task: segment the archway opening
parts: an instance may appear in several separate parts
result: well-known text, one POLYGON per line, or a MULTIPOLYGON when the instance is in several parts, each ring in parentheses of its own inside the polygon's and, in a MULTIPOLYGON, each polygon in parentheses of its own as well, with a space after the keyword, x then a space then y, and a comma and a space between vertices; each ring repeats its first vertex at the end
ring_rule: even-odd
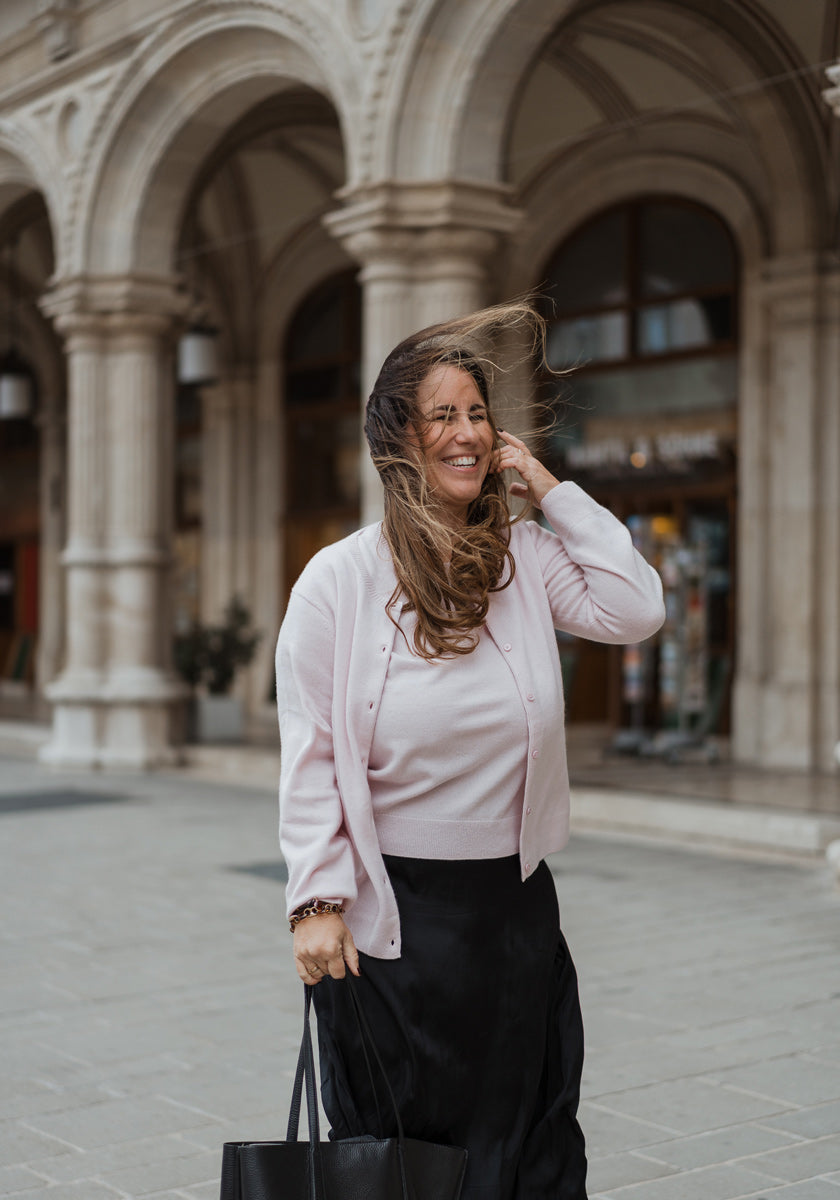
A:
POLYGON ((560 477, 573 479, 626 522, 642 552, 659 567, 665 584, 668 615, 662 634, 644 645, 623 650, 568 639, 560 644, 567 674, 569 721, 604 722, 623 728, 694 727, 702 723, 716 734, 728 730, 728 695, 735 650, 734 614, 738 341, 738 258, 729 230, 713 211, 682 199, 657 196, 626 203, 596 215, 554 250, 545 267, 549 321, 547 356, 551 367, 570 371, 556 426, 546 445, 547 458, 560 477))
MULTIPOLYGON (((306 85, 286 86, 234 122, 199 168, 186 202, 177 251, 177 265, 190 295, 190 317, 218 329, 219 376, 210 386, 178 388, 176 405, 175 534, 175 616, 181 626, 194 619, 214 620, 236 593, 246 600, 261 628, 271 631, 277 626, 282 589, 281 542, 285 519, 282 437, 284 405, 278 398, 277 327, 294 308, 302 293, 299 269, 290 270, 302 247, 331 243, 320 223, 345 175, 344 148, 336 110, 324 96, 306 85)), ((271 636, 265 636, 259 653, 269 662, 271 636)), ((303 282, 304 291, 320 277, 316 274, 303 282)))
MULTIPOLYGON (((41 194, 31 191, 9 205, 0 217, 0 351, 4 364, 11 353, 31 376, 31 408, 25 412, 0 418, 0 698, 16 712, 36 700, 34 685, 45 682, 39 662, 44 587, 57 586, 57 556, 63 534, 62 503, 63 452, 58 444, 64 400, 63 360, 52 328, 41 314, 37 304, 54 269, 53 239, 47 210, 41 194), (47 463, 44 442, 52 452, 47 463), (54 528, 45 531, 45 521, 54 528)), ((51 646, 47 674, 57 669, 57 647, 51 646)), ((60 597, 52 593, 48 597, 52 609, 60 603, 60 597)))
POLYGON ((285 340, 285 453, 286 503, 284 579, 290 587, 315 551, 358 528, 360 512, 360 437, 361 291, 353 269, 328 278, 305 298, 294 315, 285 340))

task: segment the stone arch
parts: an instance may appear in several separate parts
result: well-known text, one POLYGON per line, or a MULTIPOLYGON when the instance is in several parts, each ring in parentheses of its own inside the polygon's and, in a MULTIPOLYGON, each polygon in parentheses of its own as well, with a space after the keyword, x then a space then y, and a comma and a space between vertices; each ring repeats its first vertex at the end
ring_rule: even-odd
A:
POLYGON ((20 343, 17 347, 34 373, 37 388, 39 409, 48 408, 53 416, 64 399, 64 368, 60 342, 49 319, 40 311, 39 300, 54 270, 56 251, 54 231, 44 194, 25 173, 20 173, 21 164, 14 160, 5 164, 0 150, 0 251, 13 242, 18 243, 15 260, 0 262, 0 288, 3 312, 10 291, 18 296, 17 320, 20 343), (13 168, 7 173, 3 166, 13 168))
POLYGON ((472 178, 487 182, 498 182, 500 154, 493 149, 502 145, 508 110, 521 76, 547 36, 573 5, 573 0, 492 0, 487 4, 452 4, 444 0, 436 0, 428 6, 424 27, 415 30, 415 48, 390 108, 392 120, 381 141, 387 161, 379 163, 380 172, 406 179, 472 178), (458 144, 476 131, 484 143, 484 162, 473 162, 465 172, 458 160, 458 144), (476 104, 482 111, 469 111, 476 104))
POLYGON ((675 195, 698 201, 717 213, 728 225, 736 241, 744 269, 754 268, 766 254, 770 238, 769 215, 759 198, 740 181, 717 166, 685 155, 645 153, 621 159, 605 158, 590 167, 578 160, 546 173, 524 205, 528 218, 516 239, 510 258, 513 265, 507 278, 505 291, 515 294, 540 285, 539 272, 550 251, 596 211, 645 195, 675 195))
POLYGON ((57 168, 53 168, 45 149, 34 142, 23 133, 20 126, 9 121, 0 121, 0 214, 4 213, 30 192, 37 192, 43 197, 48 217, 56 262, 60 260, 61 253, 60 238, 62 227, 61 191, 57 168))
MULTIPOLYGON (((592 20, 605 5, 604 0, 494 0, 478 14, 476 5, 431 5, 411 70, 403 80, 398 112, 387 140, 395 174, 406 179, 459 177, 484 182, 505 182, 505 149, 508 125, 523 77, 552 32, 565 20, 583 13, 592 20)), ((699 0, 669 0, 653 7, 639 3, 633 7, 683 42, 699 35, 714 41, 724 79, 730 81, 744 142, 762 158, 780 212, 777 224, 785 226, 785 251, 825 244, 832 227, 824 178, 831 169, 822 131, 818 94, 793 69, 800 65, 776 27, 751 4, 722 9, 712 31, 699 0), (790 71, 791 78, 771 88, 762 88, 761 80, 781 78, 790 71)))
POLYGON ((75 269, 93 274, 120 274, 134 270, 151 277, 171 274, 176 243, 191 182, 203 159, 232 124, 269 96, 303 83, 325 95, 335 107, 348 157, 353 153, 355 89, 345 46, 340 54, 330 43, 330 26, 319 26, 317 34, 300 18, 257 3, 234 9, 215 4, 207 14, 169 26, 131 61, 86 165, 87 189, 80 208, 84 214, 75 249, 75 269))

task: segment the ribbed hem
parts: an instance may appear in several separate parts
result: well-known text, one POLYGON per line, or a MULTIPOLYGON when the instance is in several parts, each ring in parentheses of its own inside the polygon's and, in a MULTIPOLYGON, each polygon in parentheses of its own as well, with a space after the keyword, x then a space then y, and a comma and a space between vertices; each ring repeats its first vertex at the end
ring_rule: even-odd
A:
POLYGON ((490 820, 430 820, 408 817, 397 814, 375 814, 375 823, 381 852, 388 855, 445 860, 497 858, 518 854, 521 825, 521 815, 515 812, 506 817, 490 820))

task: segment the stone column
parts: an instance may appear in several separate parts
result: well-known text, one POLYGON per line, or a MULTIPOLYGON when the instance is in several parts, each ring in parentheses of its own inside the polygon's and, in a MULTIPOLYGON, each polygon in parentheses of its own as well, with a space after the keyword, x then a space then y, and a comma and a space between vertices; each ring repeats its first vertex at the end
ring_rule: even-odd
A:
POLYGON ((840 768, 840 589, 840 263, 835 261, 823 276, 821 283, 822 318, 819 324, 819 365, 820 375, 817 428, 817 461, 819 480, 816 496, 817 588, 816 662, 818 671, 816 698, 816 765, 820 770, 837 772, 840 768))
POLYGON ((281 610, 280 575, 284 549, 282 542, 282 499, 285 493, 285 456, 279 452, 282 442, 281 415, 283 411, 282 372, 277 358, 274 354, 258 359, 254 390, 255 429, 255 451, 252 475, 255 488, 254 521, 254 543, 258 549, 254 563, 255 576, 252 597, 254 626, 264 634, 258 646, 253 668, 248 673, 249 708, 254 713, 267 708, 273 727, 275 706, 267 704, 274 673, 273 662, 278 614, 281 610))
MULTIPOLYGON (((251 371, 228 376, 212 387, 203 389, 202 550, 202 581, 201 596, 202 618, 209 622, 217 622, 235 595, 239 596, 254 616, 258 546, 256 541, 255 514, 260 459, 255 426, 255 388, 251 371)), ((237 693, 247 691, 247 671, 240 674, 236 683, 237 693)))
POLYGON ((233 448, 235 467, 234 519, 234 568, 233 585, 224 600, 225 607, 236 592, 250 609, 254 585, 254 571, 257 549, 254 538, 255 478, 256 445, 255 440, 255 405, 253 373, 249 370, 236 375, 231 381, 234 414, 233 433, 233 448))
POLYGON ((838 737, 838 593, 840 589, 837 503, 839 498, 840 432, 836 360, 830 353, 838 341, 835 324, 838 313, 837 270, 813 255, 771 261, 745 281, 745 345, 739 429, 740 498, 739 519, 738 663, 734 696, 734 747, 737 760, 777 768, 824 769, 831 767, 831 750, 838 737))
POLYGON ((105 441, 106 386, 105 327, 102 317, 72 313, 59 315, 55 325, 65 337, 68 391, 67 466, 67 542, 61 560, 65 569, 66 626, 64 671, 45 691, 54 706, 52 737, 42 750, 42 757, 49 762, 92 765, 99 761, 103 692, 107 654, 107 633, 105 583, 106 446, 105 441))
MULTIPOLYGON (((411 291, 413 275, 410 237, 403 233, 392 231, 365 230, 346 237, 344 245, 363 264, 359 277, 362 288, 362 420, 366 400, 372 390, 383 361, 391 349, 416 328, 411 291)), ((360 428, 361 448, 360 460, 361 524, 365 525, 381 519, 383 511, 382 489, 378 474, 371 460, 363 430, 360 428)))
POLYGON ((105 692, 106 705, 101 752, 102 765, 147 767, 174 761, 172 707, 186 694, 171 673, 171 573, 174 410, 174 382, 169 344, 171 321, 167 315, 123 312, 110 318, 109 406, 108 421, 109 493, 106 538, 109 565, 108 668, 105 692))
POLYGON ((46 691, 54 705, 53 732, 43 756, 52 763, 92 766, 148 767, 174 760, 177 732, 176 711, 186 693, 170 671, 171 621, 169 594, 171 556, 174 416, 171 336, 180 298, 171 282, 125 278, 89 281, 82 278, 63 282, 44 299, 43 307, 65 337, 68 365, 67 545, 62 559, 66 570, 66 658, 63 673, 46 691))
POLYGON ((65 425, 63 413, 59 412, 57 398, 53 395, 44 404, 39 418, 41 447, 40 496, 41 534, 40 538, 39 639, 36 673, 36 685, 41 692, 56 678, 62 666, 64 647, 65 580, 61 561, 66 535, 65 523, 66 461, 65 425))
POLYGON ((426 231, 419 236, 416 302, 416 317, 421 327, 469 313, 485 306, 490 301, 487 264, 499 244, 499 236, 487 230, 444 228, 426 231))
MULTIPOLYGON (((819 580, 819 659, 822 668, 817 697, 818 718, 817 749, 818 763, 822 769, 837 771, 840 767, 840 266, 836 264, 826 282, 826 308, 822 357, 823 394, 823 422, 820 432, 820 451, 824 479, 819 494, 819 517, 821 570, 819 580)), ((822 93, 836 116, 840 118, 840 59, 825 71, 832 86, 822 93)))
POLYGON ((235 575, 234 552, 235 474, 234 394, 228 379, 202 390, 202 491, 201 616, 205 622, 215 621, 232 593, 235 575))
MULTIPOLYGON (((345 193, 345 207, 326 216, 324 224, 361 266, 360 279, 363 290, 363 401, 369 394, 385 356, 402 338, 425 326, 476 310, 489 302, 485 264, 504 236, 515 228, 520 215, 507 204, 508 192, 501 187, 450 182, 431 184, 382 184, 345 193)), ((380 481, 362 441, 362 522, 378 520, 383 513, 380 481)))

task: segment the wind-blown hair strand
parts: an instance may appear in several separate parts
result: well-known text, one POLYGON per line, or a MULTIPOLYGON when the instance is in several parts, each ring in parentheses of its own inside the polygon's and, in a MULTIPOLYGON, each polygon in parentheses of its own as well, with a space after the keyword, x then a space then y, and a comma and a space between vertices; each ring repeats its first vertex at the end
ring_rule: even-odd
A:
POLYGON ((545 323, 532 304, 527 301, 495 306, 468 316, 424 329, 404 340, 386 358, 367 404, 364 429, 371 455, 385 488, 384 534, 398 579, 387 609, 398 627, 402 614, 415 612, 414 651, 428 660, 467 654, 475 648, 478 630, 486 618, 490 595, 508 586, 516 568, 509 547, 512 520, 505 483, 499 473, 488 471, 478 497, 469 505, 465 526, 454 530, 428 481, 422 445, 428 422, 417 396, 421 384, 437 366, 454 366, 470 374, 488 410, 488 419, 495 441, 497 433, 490 405, 491 386, 502 369, 494 348, 500 334, 529 335, 528 357, 532 361, 536 349, 544 362, 545 323))

